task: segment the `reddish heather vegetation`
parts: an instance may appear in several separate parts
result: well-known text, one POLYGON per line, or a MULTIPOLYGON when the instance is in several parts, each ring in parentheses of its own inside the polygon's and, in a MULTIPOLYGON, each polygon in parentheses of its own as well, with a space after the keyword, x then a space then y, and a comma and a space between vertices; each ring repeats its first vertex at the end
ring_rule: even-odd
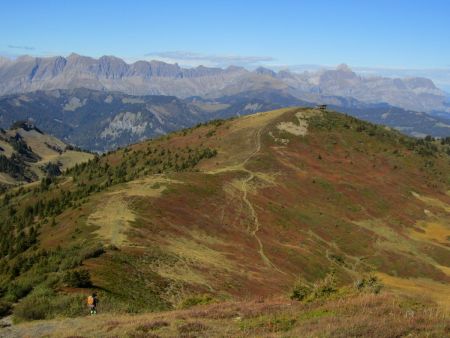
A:
MULTIPOLYGON (((97 291, 101 300, 101 312, 119 314, 115 328, 125 335, 220 336, 221 330, 230 336, 302 336, 309 334, 313 336, 392 336, 396 336, 446 332, 445 320, 450 298, 450 194, 450 164, 447 145, 432 139, 416 140, 387 129, 333 112, 294 108, 253 115, 225 121, 216 121, 128 147, 96 158, 67 172, 60 178, 4 194, 0 210, 7 240, 1 242, 0 249, 11 258, 0 262, 0 296, 10 311, 12 303, 15 321, 81 316, 85 313, 84 300, 88 292, 97 291), (202 306, 191 310, 127 318, 127 313, 184 309, 193 306, 202 306), (341 294, 338 290, 357 284, 361 294, 341 294), (241 309, 229 318, 209 318, 208 312, 223 316, 234 307, 241 309), (242 302, 238 300, 269 299, 274 296, 284 297, 282 301, 242 302), (300 303, 287 301, 293 288, 300 303), (377 282, 384 284, 381 295, 372 295, 380 291, 377 282), (256 311, 254 316, 240 315, 247 311, 256 311), (194 319, 197 310, 206 315, 194 319)), ((106 314, 101 319, 113 320, 106 314)))

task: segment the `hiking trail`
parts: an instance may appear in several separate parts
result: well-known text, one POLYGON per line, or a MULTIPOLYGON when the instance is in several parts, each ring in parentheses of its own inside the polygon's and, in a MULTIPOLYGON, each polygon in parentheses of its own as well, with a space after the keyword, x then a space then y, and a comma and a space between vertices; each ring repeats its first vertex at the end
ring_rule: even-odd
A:
POLYGON ((258 244, 258 253, 261 257, 264 263, 268 266, 283 274, 287 274, 278 268, 266 255, 264 251, 264 246, 261 240, 258 235, 259 230, 260 232, 261 226, 258 216, 254 207, 250 200, 248 198, 248 194, 250 182, 255 178, 255 173, 244 166, 261 150, 261 134, 264 128, 259 128, 256 134, 255 141, 256 146, 254 151, 246 158, 239 164, 214 171, 213 174, 229 171, 243 171, 248 173, 248 177, 241 181, 242 200, 247 206, 250 211, 252 222, 253 220, 253 229, 249 228, 247 229, 251 236, 253 236, 258 244))

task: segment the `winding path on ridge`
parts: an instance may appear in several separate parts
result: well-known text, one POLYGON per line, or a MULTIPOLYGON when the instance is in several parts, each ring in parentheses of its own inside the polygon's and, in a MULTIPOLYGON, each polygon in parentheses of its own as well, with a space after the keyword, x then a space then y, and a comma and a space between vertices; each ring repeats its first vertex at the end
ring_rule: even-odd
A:
POLYGON ((254 151, 246 158, 240 164, 228 167, 218 169, 209 173, 215 174, 223 172, 232 171, 243 171, 248 173, 248 177, 241 181, 241 188, 243 193, 242 198, 243 202, 248 206, 254 226, 253 229, 248 229, 251 236, 253 236, 258 244, 258 252, 262 259, 265 264, 270 267, 283 274, 287 273, 278 268, 266 255, 264 251, 264 247, 262 242, 258 235, 259 230, 260 232, 261 226, 258 216, 252 203, 248 198, 248 192, 250 183, 255 177, 255 173, 244 166, 261 150, 261 134, 264 128, 259 128, 256 134, 255 141, 256 146, 254 151))

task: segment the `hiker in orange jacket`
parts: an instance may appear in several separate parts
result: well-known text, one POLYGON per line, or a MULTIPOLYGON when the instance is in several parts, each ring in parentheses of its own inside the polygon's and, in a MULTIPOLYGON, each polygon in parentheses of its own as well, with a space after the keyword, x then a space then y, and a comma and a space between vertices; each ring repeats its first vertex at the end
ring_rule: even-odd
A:
POLYGON ((97 314, 97 306, 99 301, 97 297, 96 293, 91 294, 93 295, 88 296, 87 301, 88 306, 90 309, 90 314, 93 315, 97 314))

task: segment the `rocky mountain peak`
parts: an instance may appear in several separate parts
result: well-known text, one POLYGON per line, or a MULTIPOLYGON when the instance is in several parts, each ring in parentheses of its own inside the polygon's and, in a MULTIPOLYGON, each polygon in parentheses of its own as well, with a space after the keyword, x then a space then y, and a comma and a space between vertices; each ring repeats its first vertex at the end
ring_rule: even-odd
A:
POLYGON ((238 72, 242 71, 246 72, 247 70, 245 68, 237 66, 231 65, 229 66, 225 69, 228 72, 238 72))
POLYGON ((23 62, 27 62, 34 61, 36 58, 29 55, 22 55, 18 57, 15 60, 15 62, 19 63, 23 62))
POLYGON ((336 67, 336 71, 345 72, 352 72, 351 68, 347 65, 347 64, 343 63, 341 64, 336 67))
POLYGON ((276 76, 276 73, 272 70, 261 66, 257 68, 253 71, 257 74, 263 75, 267 75, 272 77, 276 76))
POLYGON ((10 60, 10 59, 6 57, 0 56, 0 66, 12 62, 12 60, 10 60))

